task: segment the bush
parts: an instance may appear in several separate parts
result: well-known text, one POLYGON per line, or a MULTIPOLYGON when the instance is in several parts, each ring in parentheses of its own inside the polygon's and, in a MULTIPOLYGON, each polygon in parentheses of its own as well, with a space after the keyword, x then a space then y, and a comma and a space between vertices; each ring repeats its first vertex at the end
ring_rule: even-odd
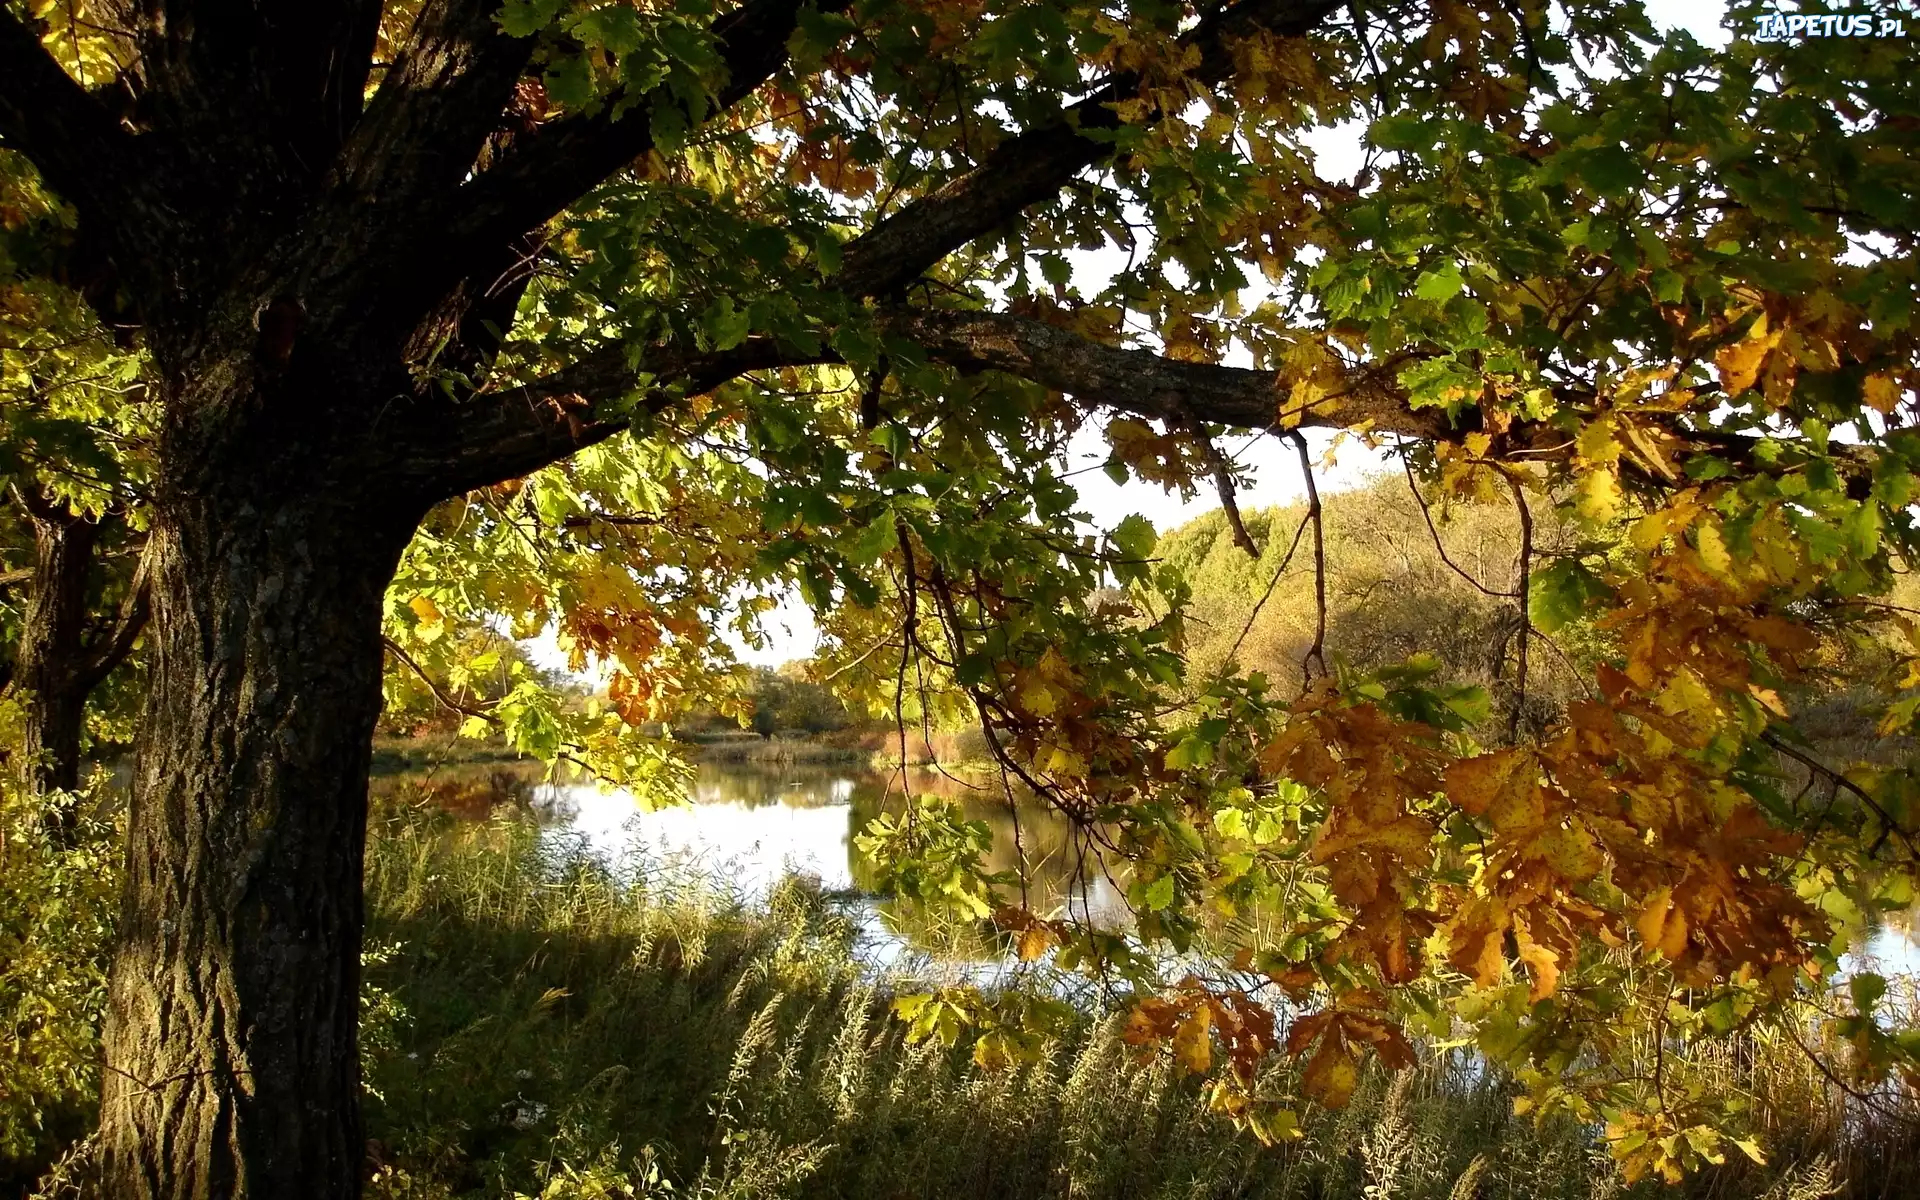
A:
POLYGON ((98 1095, 100 1021, 106 1004, 107 960, 116 901, 119 860, 115 826, 88 816, 91 796, 63 794, 38 799, 24 796, 9 782, 0 788, 0 1027, 6 1043, 0 1049, 0 1195, 24 1187, 92 1126, 98 1095), (71 833, 52 832, 63 824, 71 833))

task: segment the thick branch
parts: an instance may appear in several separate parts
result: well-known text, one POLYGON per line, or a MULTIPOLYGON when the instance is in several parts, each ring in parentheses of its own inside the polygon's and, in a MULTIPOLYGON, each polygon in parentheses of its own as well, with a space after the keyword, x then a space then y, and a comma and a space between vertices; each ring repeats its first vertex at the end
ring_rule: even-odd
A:
POLYGON ((424 407, 409 419, 434 425, 417 438, 395 438, 396 444, 421 447, 395 469, 416 479, 429 502, 524 475, 628 429, 630 420, 605 416, 610 404, 634 392, 644 371, 654 389, 643 403, 658 412, 679 395, 700 394, 749 371, 829 361, 831 355, 803 356, 769 339, 755 338, 727 351, 703 351, 679 345, 657 346, 635 367, 626 348, 608 347, 544 377, 435 412, 424 407))
POLYGON ((368 203, 414 219, 402 223, 411 230, 419 219, 432 220, 444 215, 439 206, 457 193, 476 162, 487 137, 500 128, 514 88, 534 50, 533 38, 509 38, 496 22, 499 0, 428 0, 415 23, 409 45, 389 71, 346 148, 341 183, 350 211, 368 203))
MULTIPOLYGON (((1001 370, 1085 401, 1180 425, 1195 420, 1246 428, 1265 428, 1279 421, 1286 392, 1280 373, 1173 360, 1147 350, 1116 348, 1039 321, 999 313, 911 309, 887 315, 888 331, 920 343, 935 360, 964 370, 1001 370)), ((1303 428, 1368 428, 1427 440, 1456 435, 1438 410, 1409 410, 1388 372, 1361 370, 1351 373, 1348 390, 1287 417, 1303 428)))
MULTIPOLYGON (((1087 136, 1087 131, 1111 131, 1121 124, 1111 105, 1138 93, 1142 80, 1130 73, 1113 77, 1081 101, 1067 108, 1057 122, 1019 134, 998 145, 973 169, 899 210, 846 247, 835 285, 853 297, 884 296, 897 291, 947 255, 1002 226, 1026 208, 1054 196, 1084 170, 1112 154, 1112 140, 1087 136)), ((1181 45, 1199 47, 1202 62, 1189 74, 1198 83, 1215 84, 1231 75, 1230 41, 1260 30, 1291 37, 1306 34, 1340 6, 1337 0, 1243 0, 1217 10, 1180 38, 1181 45)), ((1146 121, 1158 121, 1156 111, 1146 121)))
POLYGON ((116 124, 112 115, 72 79, 45 50, 37 33, 6 5, 0 5, 0 136, 6 147, 23 152, 54 190, 90 217, 117 224, 138 178, 132 137, 116 124))
MULTIPOLYGON (((486 249, 536 229, 614 173, 651 150, 654 104, 679 104, 661 88, 650 103, 637 103, 616 114, 619 106, 610 101, 598 113, 561 118, 520 137, 503 159, 466 185, 453 197, 445 242, 450 257, 486 249)), ((733 107, 768 80, 788 59, 787 44, 806 0, 752 0, 716 20, 712 28, 719 55, 726 64, 729 76, 714 98, 719 112, 733 107)), ((849 7, 851 0, 821 0, 817 8, 834 12, 849 7)))
POLYGON ((274 0, 261 6, 266 72, 265 85, 277 138, 309 173, 317 174, 326 168, 360 116, 383 7, 383 0, 274 0))
MULTIPOLYGON (((972 171, 903 209, 848 246, 834 285, 854 298, 892 293, 946 255, 1056 192, 1110 150, 1110 143, 1082 135, 1084 130, 1118 126, 1111 104, 1138 91, 1140 78, 1122 74, 1064 112, 1060 122, 1004 142, 972 171)), ((440 497, 535 469, 616 433, 622 424, 588 419, 593 402, 632 390, 635 375, 617 349, 584 361, 528 387, 503 393, 501 402, 451 415, 461 424, 448 483, 422 482, 440 497)), ((457 248, 524 234, 650 146, 650 113, 643 107, 624 118, 573 118, 528 138, 460 193, 469 212, 438 245, 457 260, 457 248)), ((1328 0, 1242 0, 1212 13, 1180 40, 1201 50, 1201 63, 1191 74, 1199 82, 1216 82, 1231 74, 1230 40, 1262 29, 1285 35, 1304 34, 1339 5, 1328 0)), ((786 34, 799 7, 792 0, 755 0, 714 26, 733 73, 721 103, 735 103, 784 63, 786 34)), ((1269 423, 1271 404, 1262 403, 1258 415, 1234 419, 1195 409, 1200 418, 1242 425, 1269 423)), ((735 371, 794 362, 770 346, 735 371)), ((732 376, 718 373, 692 390, 705 390, 732 376)), ((702 367, 708 372, 730 369, 718 358, 702 367)), ((646 369, 662 379, 672 375, 651 365, 646 369)))

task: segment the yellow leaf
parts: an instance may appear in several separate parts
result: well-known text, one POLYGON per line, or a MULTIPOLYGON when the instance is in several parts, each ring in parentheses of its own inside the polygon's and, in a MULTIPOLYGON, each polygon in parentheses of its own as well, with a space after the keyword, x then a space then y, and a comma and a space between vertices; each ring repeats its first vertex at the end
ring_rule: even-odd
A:
POLYGON ((1190 1016, 1179 1025, 1171 1040, 1171 1046, 1176 1060, 1186 1069, 1196 1074, 1204 1074, 1209 1070, 1211 1062, 1210 1011, 1203 1006, 1193 1010, 1190 1016))
POLYGON ((1688 924, 1684 913, 1674 904, 1671 887, 1661 887, 1651 894, 1634 919, 1635 930, 1644 942, 1671 960, 1678 958, 1686 951, 1688 924))
POLYGON ((1603 856, 1592 834, 1581 824, 1576 821, 1568 827, 1552 830, 1537 839, 1535 845, 1541 857, 1556 874, 1571 882, 1582 882, 1598 874, 1604 864, 1603 856))
POLYGON ((1686 668, 1678 668, 1654 699, 1659 711, 1668 715, 1707 718, 1719 713, 1719 706, 1713 694, 1695 672, 1686 668))
POLYGON ((1543 792, 1529 769, 1515 772, 1496 796, 1487 813, 1487 818, 1497 832, 1508 837, 1525 837, 1541 827, 1546 818, 1543 792))
POLYGON ((409 602, 409 607, 424 625, 436 626, 444 622, 444 616, 432 599, 423 594, 414 596, 409 602))
POLYGON ((1448 768, 1442 784, 1451 802, 1474 816, 1485 816, 1499 833, 1518 837, 1545 824, 1545 806, 1531 752, 1520 748, 1512 748, 1456 762, 1448 768))
POLYGON ((1575 507, 1581 516, 1592 522, 1604 522, 1612 519, 1618 513, 1622 495, 1618 480, 1610 469, 1594 469, 1583 473, 1578 480, 1575 507))
POLYGON ((1751 388, 1757 378, 1765 358, 1779 340, 1779 331, 1769 333, 1767 318, 1763 312, 1753 323, 1744 340, 1719 350, 1714 357, 1723 388, 1729 397, 1735 397, 1751 388))
POLYGON ((1579 457, 1595 465, 1607 465, 1616 462, 1624 449, 1614 435, 1614 421, 1609 417, 1602 417, 1591 422, 1582 428, 1577 440, 1577 450, 1579 457))
POLYGON ((1883 374, 1875 374, 1867 377, 1863 385, 1863 398, 1866 404, 1884 415, 1892 415, 1900 403, 1901 397, 1901 388, 1891 376, 1883 374))
POLYGON ((1305 1093, 1327 1108, 1338 1109, 1346 1107, 1358 1082, 1358 1066, 1351 1052, 1342 1040, 1329 1035, 1309 1061, 1301 1079, 1305 1093))
POLYGON ((1732 560, 1723 537, 1715 525, 1702 523, 1696 531, 1699 553, 1703 564, 1710 573, 1723 579, 1731 577, 1732 560))
POLYGON ((1533 940, 1526 922, 1516 914, 1513 925, 1519 956, 1528 969, 1531 981, 1529 999, 1533 1002, 1552 996, 1557 990, 1560 975, 1558 954, 1533 940))
POLYGON ((1497 796, 1507 785, 1509 779, 1522 765, 1525 755, 1519 749, 1506 749, 1455 762, 1446 769, 1443 786, 1449 801, 1473 815, 1485 814, 1497 796))
POLYGON ((1032 715, 1043 718, 1052 715, 1057 706, 1057 690, 1041 679, 1031 678, 1018 692, 1019 705, 1032 715))
POLYGON ((1629 539, 1634 546, 1643 552, 1650 552, 1656 549, 1667 536, 1673 515, 1669 510, 1662 509, 1648 514, 1633 524, 1629 532, 1629 539))
POLYGON ((1056 940, 1052 930, 1048 926, 1035 922, 1022 931, 1018 940, 1017 950, 1019 959, 1025 963, 1041 958, 1056 940))
POLYGON ((1084 773, 1086 765, 1084 761, 1068 747, 1055 745, 1046 760, 1043 769, 1056 776, 1077 776, 1084 773))

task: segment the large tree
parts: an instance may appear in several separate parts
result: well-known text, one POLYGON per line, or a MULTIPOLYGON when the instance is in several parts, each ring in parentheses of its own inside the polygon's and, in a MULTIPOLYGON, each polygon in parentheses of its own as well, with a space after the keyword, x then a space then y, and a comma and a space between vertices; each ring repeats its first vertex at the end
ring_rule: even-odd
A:
MULTIPOLYGON (((895 620, 887 674, 936 672, 977 706, 1007 767, 1094 831, 1125 817, 1143 934, 1187 946, 1200 910, 1311 860, 1319 912, 1264 971, 1328 1006, 1292 1031, 1314 1091, 1337 1103, 1365 1046, 1405 1053, 1376 990, 1412 981, 1462 854, 1482 865, 1444 932, 1456 967, 1491 987, 1518 956, 1536 1002, 1553 1000, 1590 941, 1635 937, 1692 984, 1781 988, 1826 942, 1773 864, 1795 861, 1745 755, 1805 646, 1777 613, 1793 602, 1832 613, 1885 587, 1893 554, 1910 552, 1914 441, 1897 427, 1913 377, 1913 93, 1898 43, 1842 38, 1797 47, 1664 45, 1633 4, 1070 3, 500 0, 113 0, 8 4, 0 8, 0 134, 77 214, 72 272, 150 361, 156 442, 149 516, 150 684, 140 731, 99 1143, 112 1196, 354 1196, 361 1183, 356 1027, 368 743, 380 707, 383 592, 431 509, 627 436, 754 455, 767 569, 790 570, 860 662, 864 636, 895 620), (1258 678, 1205 682, 1177 729, 1153 689, 1179 679, 1178 621, 1091 600, 1101 579, 1144 580, 1150 529, 1083 543, 1056 462, 1064 433, 1093 407, 1115 408, 1113 470, 1233 488, 1219 428, 1346 428, 1410 443, 1442 489, 1485 501, 1561 478, 1595 524, 1641 506, 1635 565, 1571 558, 1540 574, 1549 617, 1608 608, 1623 654, 1598 674, 1608 699, 1534 747, 1480 754, 1460 737, 1464 695, 1419 689, 1420 670, 1343 691, 1310 651, 1314 685, 1286 712, 1258 678), (1354 118, 1366 124, 1366 167, 1345 183, 1316 175, 1307 132, 1354 118), (1106 246, 1126 261, 1105 289, 1073 289, 1072 252, 1106 246), (1318 833, 1307 860, 1248 826, 1318 833), (1250 265, 1276 282, 1270 297, 1243 308, 1250 265)), ((1269 1048, 1245 993, 1193 983, 1138 1015, 1141 1039, 1220 1036, 1239 1070, 1269 1048)), ((1893 785, 1849 783, 1864 843, 1904 843, 1893 785)), ((1024 946, 1112 947, 1081 927, 1012 912, 1024 946)), ((1532 1044, 1573 1039, 1589 992, 1569 986, 1532 1044)), ((580 633, 615 649, 627 624, 608 616, 580 633)), ((550 524, 595 520, 560 496, 550 524)))

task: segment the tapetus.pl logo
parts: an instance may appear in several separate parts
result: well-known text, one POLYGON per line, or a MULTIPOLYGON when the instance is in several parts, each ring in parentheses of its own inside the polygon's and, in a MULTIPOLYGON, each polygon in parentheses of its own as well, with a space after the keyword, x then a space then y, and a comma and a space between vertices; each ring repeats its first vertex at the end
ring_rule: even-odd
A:
POLYGON ((1902 16, 1867 13, 1786 13, 1775 11, 1756 16, 1754 39, 1760 41, 1799 41, 1817 38, 1898 38, 1907 36, 1906 23, 1902 16))

